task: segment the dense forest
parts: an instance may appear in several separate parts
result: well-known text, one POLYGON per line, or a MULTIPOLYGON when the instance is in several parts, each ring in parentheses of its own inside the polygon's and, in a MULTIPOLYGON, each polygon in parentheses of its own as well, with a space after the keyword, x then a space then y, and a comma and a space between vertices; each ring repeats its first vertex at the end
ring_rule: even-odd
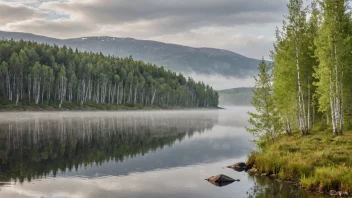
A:
POLYGON ((46 104, 60 107, 66 102, 81 105, 88 103, 116 105, 136 104, 148 106, 155 105, 165 107, 171 106, 194 107, 214 107, 218 105, 218 93, 209 86, 201 82, 196 82, 190 78, 186 79, 182 74, 177 74, 169 70, 167 71, 162 67, 140 61, 134 61, 132 57, 120 58, 112 56, 105 56, 101 53, 83 52, 65 47, 53 46, 27 41, 0 40, 0 101, 3 102, 15 103, 16 105, 37 104, 46 104))
POLYGON ((308 7, 304 7, 304 0, 291 0, 288 5, 289 13, 281 28, 276 30, 276 40, 272 53, 273 65, 262 62, 260 69, 260 74, 257 79, 256 90, 254 94, 254 106, 260 107, 264 117, 270 114, 271 120, 257 120, 258 124, 264 122, 268 130, 277 134, 283 127, 290 135, 295 128, 300 131, 302 135, 310 134, 315 124, 324 124, 326 128, 331 128, 334 135, 343 134, 343 130, 352 128, 352 81, 352 19, 347 0, 329 0, 315 1, 308 7))

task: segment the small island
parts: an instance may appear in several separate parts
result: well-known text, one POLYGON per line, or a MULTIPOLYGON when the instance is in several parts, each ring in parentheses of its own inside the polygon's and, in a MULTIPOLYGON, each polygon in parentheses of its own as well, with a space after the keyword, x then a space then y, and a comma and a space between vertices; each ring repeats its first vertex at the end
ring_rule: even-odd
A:
POLYGON ((250 154, 247 164, 254 167, 249 171, 259 175, 266 175, 296 184, 312 192, 329 194, 333 196, 349 196, 352 192, 352 104, 352 64, 351 42, 352 24, 348 1, 324 0, 305 8, 302 0, 291 0, 288 6, 289 14, 283 24, 282 29, 277 29, 274 50, 271 55, 273 63, 268 64, 263 60, 259 67, 259 74, 255 79, 256 83, 253 93, 252 103, 257 111, 249 113, 251 126, 247 130, 256 136, 257 151, 250 154))

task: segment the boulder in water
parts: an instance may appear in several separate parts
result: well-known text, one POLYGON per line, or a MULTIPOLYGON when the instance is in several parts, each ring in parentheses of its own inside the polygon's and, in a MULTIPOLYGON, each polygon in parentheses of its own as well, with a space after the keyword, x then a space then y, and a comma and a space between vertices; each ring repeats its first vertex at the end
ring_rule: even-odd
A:
POLYGON ((240 181, 241 180, 236 180, 228 176, 221 174, 219 175, 213 176, 207 179, 206 180, 214 185, 221 187, 224 186, 228 185, 236 181, 240 181))
POLYGON ((247 170, 247 168, 246 163, 242 162, 240 162, 233 165, 229 166, 227 166, 227 167, 235 170, 239 172, 241 172, 247 170))

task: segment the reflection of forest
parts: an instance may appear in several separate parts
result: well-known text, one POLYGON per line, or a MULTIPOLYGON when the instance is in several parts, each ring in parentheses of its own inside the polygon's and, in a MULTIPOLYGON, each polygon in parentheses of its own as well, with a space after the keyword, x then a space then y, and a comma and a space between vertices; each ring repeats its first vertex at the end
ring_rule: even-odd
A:
POLYGON ((217 114, 200 113, 194 114, 181 114, 141 113, 137 115, 128 114, 90 116, 84 114, 77 116, 60 116, 48 118, 41 116, 36 117, 19 122, 0 123, 0 182, 10 181, 12 179, 18 180, 22 182, 26 179, 30 180, 44 176, 50 173, 54 175, 58 172, 77 169, 81 165, 85 166, 95 163, 100 164, 111 160, 122 161, 127 157, 132 157, 145 154, 167 146, 172 146, 176 141, 180 141, 188 136, 192 136, 194 132, 202 132, 213 127, 218 121, 217 114))

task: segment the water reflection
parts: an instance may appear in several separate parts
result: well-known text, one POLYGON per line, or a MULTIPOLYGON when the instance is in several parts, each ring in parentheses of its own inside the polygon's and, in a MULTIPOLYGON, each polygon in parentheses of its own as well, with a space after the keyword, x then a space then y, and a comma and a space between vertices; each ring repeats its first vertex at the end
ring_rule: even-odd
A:
POLYGON ((249 178, 253 181, 255 185, 248 191, 249 195, 247 196, 250 198, 254 197, 259 198, 278 198, 276 197, 285 198, 299 198, 316 197, 314 198, 322 197, 326 197, 328 196, 320 195, 315 195, 309 194, 305 191, 301 189, 297 186, 289 183, 279 181, 273 178, 269 179, 267 177, 263 177, 249 176, 249 178))
MULTIPOLYGON (((253 148, 251 137, 245 130, 247 108, 237 108, 232 110, 214 111, 187 111, 115 112, 31 113, 0 113, 0 197, 51 197, 93 198, 98 197, 132 197, 157 198, 168 197, 172 198, 181 197, 243 197, 254 196, 271 197, 278 194, 285 196, 287 191, 286 187, 275 190, 278 185, 251 178, 245 172, 239 172, 226 168, 227 165, 246 160, 248 154, 253 148), (209 176, 223 174, 240 181, 220 188, 211 184, 204 180, 209 176)), ((304 192, 294 189, 291 192, 304 196, 304 192)))
POLYGON ((103 114, 95 113, 89 114, 85 113, 67 114, 37 114, 16 117, 17 121, 1 122, 0 127, 0 181, 9 181, 12 179, 22 182, 26 179, 29 180, 51 174, 55 176, 60 172, 78 170, 81 165, 85 167, 92 164, 103 165, 108 165, 111 161, 116 162, 122 162, 127 158, 133 158, 171 146, 176 142, 192 136, 196 132, 201 133, 212 128, 218 121, 217 115, 207 113, 175 114, 171 113, 163 114, 156 112, 152 113, 140 112, 137 114, 128 113, 116 114, 107 113, 103 114))

